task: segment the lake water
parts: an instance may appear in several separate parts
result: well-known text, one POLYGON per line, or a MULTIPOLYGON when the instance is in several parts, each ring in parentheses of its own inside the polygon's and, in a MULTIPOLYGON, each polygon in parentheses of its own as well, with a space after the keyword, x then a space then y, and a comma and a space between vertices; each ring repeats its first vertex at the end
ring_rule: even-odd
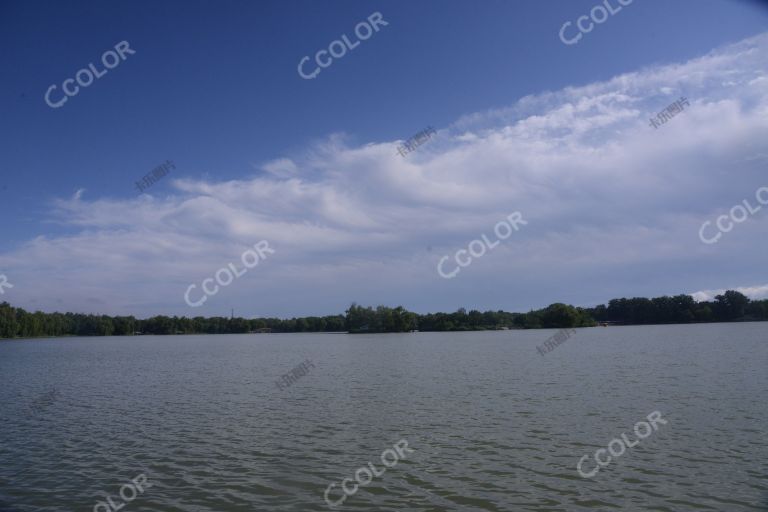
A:
MULTIPOLYGON (((385 472, 346 498, 336 510, 417 511, 572 511, 576 510, 737 511, 768 510, 768 323, 619 327, 579 329, 570 339, 542 357, 536 350, 555 330, 379 335, 303 334, 82 338, 0 342, 0 512, 107 510, 106 496, 123 512, 158 511, 331 511, 323 492, 372 462, 375 470, 385 472), (631 430, 655 410, 668 422, 587 479, 578 474, 576 464, 586 454, 585 471, 597 467, 592 454, 631 430), (296 382, 281 390, 274 382, 306 359, 315 366, 296 382), (386 470, 381 454, 402 439, 413 449, 386 470), (148 479, 141 493, 130 481, 142 473, 148 479)), ((328 496, 336 502, 344 495, 337 485, 328 496)))

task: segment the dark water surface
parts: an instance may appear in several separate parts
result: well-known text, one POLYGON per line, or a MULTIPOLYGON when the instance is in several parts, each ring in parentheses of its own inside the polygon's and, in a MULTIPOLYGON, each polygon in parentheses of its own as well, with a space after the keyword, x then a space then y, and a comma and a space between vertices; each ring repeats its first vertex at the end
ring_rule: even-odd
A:
MULTIPOLYGON (((534 350, 556 331, 514 331, 355 336, 334 334, 182 336, 7 341, 0 343, 0 511, 90 511, 109 494, 119 508, 121 487, 143 472, 151 485, 120 511, 298 511, 331 510, 322 496, 329 484, 350 478, 370 461, 381 470, 381 453, 403 438, 414 451, 345 501, 337 510, 422 511, 722 510, 727 511, 768 510, 768 323, 584 328, 544 357, 534 350), (588 470, 596 466, 592 455, 657 409, 668 422, 587 480, 575 468, 582 455, 589 455, 588 470), (274 382, 307 358, 316 366, 291 386, 280 390, 274 382)), ((330 499, 343 496, 337 486, 330 499)))

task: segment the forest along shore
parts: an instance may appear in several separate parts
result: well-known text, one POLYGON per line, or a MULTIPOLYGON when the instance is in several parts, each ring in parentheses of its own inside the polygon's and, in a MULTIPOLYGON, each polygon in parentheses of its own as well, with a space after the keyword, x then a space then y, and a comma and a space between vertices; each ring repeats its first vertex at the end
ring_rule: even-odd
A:
POLYGON ((197 334, 326 332, 372 333, 422 331, 458 331, 589 327, 607 323, 614 325, 636 325, 749 321, 768 321, 768 300, 752 300, 737 291, 729 290, 709 301, 696 302, 690 295, 665 296, 654 298, 613 299, 606 305, 584 308, 558 303, 526 313, 516 313, 501 311, 467 311, 462 308, 453 313, 438 313, 418 314, 399 307, 363 307, 353 303, 344 315, 314 316, 285 319, 274 318, 202 317, 155 316, 145 319, 137 319, 132 316, 114 316, 73 313, 60 313, 28 312, 21 308, 15 308, 6 302, 0 303, 0 338, 27 338, 73 336, 103 336, 197 334))

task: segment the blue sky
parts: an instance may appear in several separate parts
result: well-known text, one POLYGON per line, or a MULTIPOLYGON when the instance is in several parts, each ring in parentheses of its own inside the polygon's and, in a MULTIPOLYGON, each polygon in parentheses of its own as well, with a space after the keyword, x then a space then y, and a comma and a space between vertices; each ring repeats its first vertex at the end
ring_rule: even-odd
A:
POLYGON ((742 0, 635 0, 570 46, 561 42, 559 30, 600 3, 580 0, 376 2, 372 1, 286 1, 272 2, 0 2, 0 216, 0 271, 13 285, 0 298, 24 308, 122 314, 225 315, 232 307, 242 316, 328 314, 342 311, 351 303, 401 305, 420 312, 466 308, 524 310, 560 301, 589 306, 619 296, 691 293, 739 287, 756 297, 766 296, 766 211, 757 213, 711 246, 699 241, 698 227, 767 185, 768 141, 766 66, 768 3, 742 0), (196 309, 183 301, 185 288, 213 274, 259 240, 268 240, 277 253, 196 309), (531 221, 525 228, 448 281, 436 273, 436 262, 464 247, 515 210, 531 221), (71 77, 123 40, 136 52, 55 110, 43 100, 48 87, 71 77), (309 81, 298 76, 297 65, 344 34, 354 41, 354 26, 378 11, 388 24, 309 81), (692 105, 658 130, 648 127, 648 118, 684 94, 692 105), (429 125, 438 130, 435 138, 404 158, 396 154, 396 145, 429 125), (133 183, 167 159, 176 163, 170 174, 140 195, 133 183))

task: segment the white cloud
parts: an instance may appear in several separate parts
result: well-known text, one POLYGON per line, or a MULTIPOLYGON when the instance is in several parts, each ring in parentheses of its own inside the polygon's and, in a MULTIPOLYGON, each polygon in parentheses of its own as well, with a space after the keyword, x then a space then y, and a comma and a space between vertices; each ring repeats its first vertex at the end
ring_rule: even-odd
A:
POLYGON ((291 160, 287 158, 281 158, 268 162, 261 167, 264 171, 268 172, 279 178, 285 178, 294 177, 298 174, 298 169, 295 163, 291 160))
POLYGON ((767 184, 759 157, 768 151, 768 87, 766 83, 768 35, 764 34, 684 63, 641 70, 604 81, 523 98, 511 107, 464 116, 405 158, 396 153, 396 140, 352 146, 339 133, 297 155, 282 156, 257 167, 264 172, 253 178, 228 181, 174 179, 174 195, 162 198, 148 194, 132 199, 90 198, 82 190, 55 203, 51 220, 75 230, 72 234, 38 237, 0 257, 0 263, 16 286, 7 300, 21 306, 81 310, 140 314, 169 313, 193 315, 219 313, 234 305, 243 314, 292 314, 340 312, 350 301, 400 303, 424 311, 462 306, 522 309, 559 300, 587 303, 623 295, 675 293, 711 285, 711 275, 740 270, 727 281, 757 279, 768 245, 765 241, 766 215, 755 216, 711 247, 698 240, 699 225, 767 184), (264 238, 278 251, 268 261, 196 310, 185 307, 183 291, 238 257, 245 248, 264 238), (436 260, 461 248, 513 211, 521 211, 530 224, 448 283, 436 276, 436 260), (658 130, 649 127, 649 118, 683 95, 692 105, 658 130))
POLYGON ((691 294, 697 302, 708 301, 712 301, 717 295, 721 295, 727 290, 734 290, 739 292, 754 300, 768 299, 768 284, 760 285, 744 287, 733 287, 725 289, 707 290, 698 291, 691 294))

